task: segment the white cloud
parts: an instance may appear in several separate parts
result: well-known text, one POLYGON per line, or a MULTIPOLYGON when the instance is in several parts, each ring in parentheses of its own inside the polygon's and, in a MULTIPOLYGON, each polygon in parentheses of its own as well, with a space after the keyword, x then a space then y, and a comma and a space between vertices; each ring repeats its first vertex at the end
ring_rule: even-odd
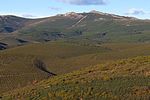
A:
POLYGON ((22 17, 29 18, 35 18, 36 16, 29 14, 23 14, 22 17))
POLYGON ((62 9, 58 7, 49 7, 50 10, 56 11, 60 11, 62 9))
POLYGON ((106 0, 54 0, 57 1, 70 4, 77 5, 102 5, 106 4, 106 0))
POLYGON ((141 15, 149 13, 147 12, 142 9, 131 8, 131 10, 130 8, 126 14, 129 15, 141 15))

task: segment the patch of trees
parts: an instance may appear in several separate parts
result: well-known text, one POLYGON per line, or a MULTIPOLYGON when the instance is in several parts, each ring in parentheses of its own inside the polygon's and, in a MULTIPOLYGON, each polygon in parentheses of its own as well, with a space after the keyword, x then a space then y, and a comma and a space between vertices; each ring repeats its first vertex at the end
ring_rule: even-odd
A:
POLYGON ((55 75, 57 75, 47 70, 46 63, 45 65, 44 61, 40 60, 42 59, 37 58, 33 60, 33 66, 34 66, 41 70, 42 71, 43 71, 49 74, 49 76, 55 75))

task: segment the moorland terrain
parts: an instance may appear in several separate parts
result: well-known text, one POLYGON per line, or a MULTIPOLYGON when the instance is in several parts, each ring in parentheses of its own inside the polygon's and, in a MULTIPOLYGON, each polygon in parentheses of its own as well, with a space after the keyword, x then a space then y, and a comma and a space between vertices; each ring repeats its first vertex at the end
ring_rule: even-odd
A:
POLYGON ((94 11, 86 13, 78 13, 72 12, 45 18, 35 19, 28 19, 10 15, 6 16, 0 16, 0 87, 0 95, 1 99, 8 100, 48 100, 50 99, 55 100, 63 99, 68 100, 72 99, 79 100, 103 99, 106 100, 114 99, 121 100, 132 99, 143 100, 149 100, 150 96, 150 25, 150 20, 143 20, 131 17, 122 16, 94 11))

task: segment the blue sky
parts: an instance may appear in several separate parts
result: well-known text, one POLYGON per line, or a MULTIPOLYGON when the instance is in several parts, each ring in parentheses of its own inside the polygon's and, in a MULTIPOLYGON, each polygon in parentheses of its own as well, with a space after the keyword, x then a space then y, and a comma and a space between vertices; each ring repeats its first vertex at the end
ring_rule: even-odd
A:
POLYGON ((103 12, 116 14, 121 15, 131 16, 146 19, 150 19, 150 8, 149 3, 150 5, 150 0, 1 0, 0 3, 0 15, 16 15, 20 16, 33 18, 50 16, 62 13, 71 12, 88 12, 92 10, 95 10, 103 12))

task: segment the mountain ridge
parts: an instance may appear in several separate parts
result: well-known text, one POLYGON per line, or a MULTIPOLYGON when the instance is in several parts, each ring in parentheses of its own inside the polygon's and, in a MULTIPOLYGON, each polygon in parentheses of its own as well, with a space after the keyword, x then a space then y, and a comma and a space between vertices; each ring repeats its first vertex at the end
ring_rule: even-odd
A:
POLYGON ((8 38, 12 38, 10 40, 12 39, 15 45, 21 44, 23 43, 15 42, 17 37, 17 39, 20 39, 25 41, 36 42, 40 42, 55 41, 59 40, 80 43, 84 42, 88 43, 92 42, 96 43, 111 42, 149 42, 150 40, 149 34, 150 30, 149 28, 150 26, 150 21, 148 20, 143 20, 132 17, 121 16, 113 14, 111 14, 95 11, 90 11, 92 12, 82 13, 69 12, 65 14, 61 14, 54 16, 44 18, 36 19, 28 19, 19 17, 11 16, 4 16, 4 19, 10 19, 17 18, 12 21, 7 22, 7 24, 5 20, 1 22, 0 21, 0 25, 2 32, 0 32, 0 42, 10 44, 8 40, 8 38), (3 34, 1 33, 11 33, 9 34, 3 34), (16 27, 14 27, 15 25, 16 23, 16 27))
POLYGON ((30 20, 35 19, 40 19, 52 17, 57 16, 62 16, 63 15, 64 16, 71 13, 78 14, 91 13, 99 14, 104 15, 113 15, 125 17, 133 18, 141 20, 150 20, 148 19, 143 19, 135 17, 130 16, 126 16, 112 13, 107 13, 96 10, 92 10, 88 12, 68 12, 60 14, 52 15, 44 17, 36 18, 29 18, 21 16, 13 15, 0 15, 2 17, 12 16, 13 17, 18 17, 26 19, 32 19, 30 20))

